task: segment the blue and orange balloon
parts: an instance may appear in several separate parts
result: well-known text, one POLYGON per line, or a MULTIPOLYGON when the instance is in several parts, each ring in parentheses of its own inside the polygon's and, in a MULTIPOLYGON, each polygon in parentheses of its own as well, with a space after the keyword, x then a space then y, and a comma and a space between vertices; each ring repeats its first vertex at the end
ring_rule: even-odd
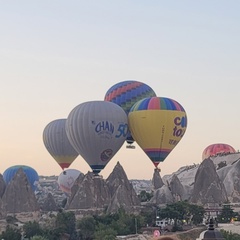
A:
MULTIPOLYGON (((128 115, 129 112, 131 108, 135 103, 144 98, 156 96, 156 94, 152 88, 146 84, 145 83, 133 80, 127 80, 118 83, 114 85, 109 89, 105 95, 104 100, 112 102, 118 105, 123 108, 127 115, 128 115)), ((129 131, 126 141, 129 144, 133 144, 134 140, 130 132, 129 131)))
POLYGON ((187 117, 186 113, 184 109, 178 102, 174 100, 169 98, 159 97, 152 97, 143 99, 137 102, 131 109, 128 116, 130 130, 132 134, 134 139, 147 155, 153 163, 156 168, 161 161, 162 163, 179 142, 182 138, 185 133, 187 126, 187 117))

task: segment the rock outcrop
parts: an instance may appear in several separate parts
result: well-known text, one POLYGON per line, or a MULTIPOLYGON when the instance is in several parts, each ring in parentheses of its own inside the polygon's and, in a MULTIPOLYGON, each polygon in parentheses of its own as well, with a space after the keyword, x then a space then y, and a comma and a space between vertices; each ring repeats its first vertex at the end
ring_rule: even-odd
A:
POLYGON ((29 182, 26 175, 22 169, 21 167, 16 173, 13 178, 8 184, 6 187, 4 194, 2 198, 3 208, 7 213, 33 212, 39 210, 39 206, 37 200, 29 182))
POLYGON ((83 177, 80 175, 78 179, 76 180, 74 185, 72 188, 71 195, 66 205, 65 209, 80 209, 99 208, 103 208, 107 205, 109 204, 110 198, 109 190, 103 178, 99 176, 95 176, 91 173, 89 172, 83 177))
POLYGON ((223 203, 228 200, 227 195, 227 193, 224 185, 220 179, 216 171, 216 169, 211 159, 205 159, 200 165, 197 171, 195 178, 195 182, 193 191, 192 196, 190 199, 190 202, 205 205, 210 203, 217 204, 223 203))
POLYGON ((106 180, 107 185, 110 191, 111 199, 110 203, 107 209, 108 214, 109 213, 116 212, 120 207, 124 208, 127 212, 134 211, 135 206, 140 206, 140 201, 132 185, 129 181, 125 172, 119 162, 118 162, 114 168, 112 172, 106 180))
POLYGON ((59 208, 56 203, 52 194, 50 193, 48 193, 47 197, 43 203, 41 207, 42 211, 47 212, 51 211, 55 211, 59 210, 59 208))
POLYGON ((219 176, 223 176, 225 175, 225 177, 221 179, 223 182, 224 186, 225 186, 229 201, 232 202, 240 202, 240 160, 237 161, 229 167, 228 168, 226 167, 219 170, 219 176), (220 173, 224 171, 225 173, 226 174, 222 174, 220 173))
POLYGON ((106 180, 99 176, 94 176, 91 172, 87 173, 84 177, 80 176, 75 182, 74 186, 72 188, 71 195, 64 209, 92 209, 107 208, 108 213, 116 212, 121 206, 128 212, 132 211, 136 206, 140 206, 140 201, 132 185, 129 181, 127 177, 125 172, 119 162, 118 162, 112 172, 106 180))
POLYGON ((155 167, 154 172, 152 182, 153 185, 155 190, 161 188, 164 184, 162 179, 160 175, 160 170, 156 168, 155 167))
POLYGON ((4 182, 3 176, 4 175, 0 174, 0 197, 1 199, 3 195, 6 187, 5 180, 4 182))
POLYGON ((172 178, 170 184, 169 182, 169 187, 173 196, 173 199, 176 201, 180 201, 187 200, 187 194, 177 175, 174 174, 172 178))
POLYGON ((2 219, 6 217, 6 212, 3 206, 3 203, 1 197, 0 199, 0 219, 2 219))
POLYGON ((162 187, 156 190, 153 196, 150 201, 153 204, 161 205, 162 204, 173 203, 174 201, 174 199, 171 191, 168 186, 164 185, 162 187))

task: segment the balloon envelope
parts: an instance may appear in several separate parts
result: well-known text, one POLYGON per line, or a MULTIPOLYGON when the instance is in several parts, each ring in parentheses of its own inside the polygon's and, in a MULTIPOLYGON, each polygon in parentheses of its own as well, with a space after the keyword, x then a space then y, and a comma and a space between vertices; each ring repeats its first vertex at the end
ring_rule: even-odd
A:
POLYGON ((202 154, 202 160, 206 159, 212 156, 215 156, 222 153, 227 153, 225 154, 232 153, 236 153, 236 150, 231 146, 227 144, 221 143, 215 143, 217 144, 212 144, 205 148, 202 154))
POLYGON ((28 180, 33 190, 36 190, 36 184, 39 180, 39 176, 37 172, 32 168, 28 166, 22 165, 15 165, 17 166, 12 166, 6 169, 3 174, 3 178, 6 184, 8 184, 12 179, 16 173, 20 168, 22 168, 24 173, 25 173, 28 180))
POLYGON ((183 107, 177 102, 169 98, 159 97, 154 97, 150 98, 146 98, 137 102, 131 109, 128 116, 130 130, 135 140, 138 144, 148 156, 156 167, 157 167, 159 163, 164 161, 165 159, 178 143, 181 139, 186 131, 187 123, 187 118, 186 113, 183 107))
POLYGON ((75 107, 70 113, 67 119, 66 128, 67 135, 71 143, 78 152, 81 155, 96 174, 100 172, 118 151, 125 141, 128 130, 128 121, 127 116, 123 109, 114 103, 105 101, 89 101, 81 104, 75 107))
MULTIPOLYGON (((127 114, 128 114, 131 108, 135 103, 144 98, 157 96, 156 95, 152 88, 146 84, 138 81, 132 80, 127 80, 118 83, 114 85, 109 89, 105 95, 104 100, 112 102, 118 105, 123 108, 126 113, 127 114)), ((130 132, 129 132, 127 137, 126 139, 127 143, 131 144, 135 141, 134 140, 130 132)))
POLYGON ((78 153, 73 147, 69 141, 65 129, 66 119, 58 119, 49 123, 45 128, 43 132, 43 141, 46 148, 50 154, 56 161, 61 167, 63 169, 68 168, 77 157, 79 155, 78 153))
POLYGON ((66 169, 58 176, 58 180, 57 181, 59 186, 62 191, 68 195, 71 193, 71 189, 79 175, 82 174, 79 170, 75 169, 66 169))

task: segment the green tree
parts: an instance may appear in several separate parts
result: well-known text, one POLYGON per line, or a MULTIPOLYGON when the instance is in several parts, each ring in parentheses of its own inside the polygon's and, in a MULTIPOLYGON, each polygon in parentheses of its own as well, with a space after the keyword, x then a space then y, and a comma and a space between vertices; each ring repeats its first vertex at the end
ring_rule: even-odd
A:
POLYGON ((66 233, 70 235, 70 240, 77 238, 76 237, 76 220, 74 212, 59 212, 56 217, 56 221, 55 222, 56 229, 58 233, 62 234, 66 233))
POLYGON ((125 213, 127 212, 123 209, 125 208, 119 208, 118 212, 116 213, 115 214, 115 220, 111 222, 110 226, 116 231, 118 235, 126 235, 135 233, 135 220, 136 216, 125 213))
POLYGON ((99 224, 98 225, 94 234, 94 240, 115 240, 117 235, 117 233, 114 229, 109 226, 105 225, 101 223, 99 224))
POLYGON ((141 222, 140 220, 142 226, 154 226, 155 224, 155 222, 157 214, 158 214, 158 217, 160 213, 160 209, 158 209, 146 208, 141 211, 140 215, 142 219, 141 222))
POLYGON ((233 211, 233 210, 230 205, 231 204, 226 204, 225 206, 224 204, 221 212, 218 216, 218 222, 225 223, 230 222, 233 217, 237 216, 237 213, 233 211))
POLYGON ((77 222, 78 235, 80 236, 80 239, 85 240, 89 240, 93 239, 94 234, 96 226, 96 222, 93 216, 87 216, 78 221, 77 222))
POLYGON ((188 223, 191 221, 195 224, 201 223, 203 219, 204 213, 205 212, 203 207, 197 205, 191 204, 185 201, 180 201, 175 203, 169 204, 167 204, 166 208, 160 209, 160 218, 163 219, 165 218, 174 219, 175 225, 175 227, 177 227, 177 223, 181 225, 182 222, 185 221, 188 223))
POLYGON ((49 240, 49 239, 42 236, 34 235, 36 236, 31 237, 30 240, 49 240))
POLYGON ((23 225, 23 231, 26 238, 30 238, 35 235, 42 235, 42 231, 43 232, 38 222, 34 221, 32 222, 30 221, 28 222, 23 225))
POLYGON ((204 216, 205 211, 204 207, 198 205, 190 204, 189 206, 189 210, 192 217, 191 218, 191 219, 193 223, 194 224, 196 225, 202 223, 204 216))
POLYGON ((152 193, 147 192, 144 190, 143 189, 140 193, 139 195, 138 193, 138 198, 139 198, 141 202, 147 202, 148 201, 153 197, 153 193, 151 192, 152 193))
POLYGON ((42 236, 46 238, 46 239, 53 240, 59 240, 61 235, 62 235, 62 232, 59 231, 59 229, 51 229, 46 228, 42 230, 44 231, 43 232, 42 236))
POLYGON ((0 234, 0 239, 9 240, 21 240, 22 234, 21 236, 21 231, 18 229, 13 228, 8 225, 6 228, 6 230, 2 232, 1 236, 0 234))

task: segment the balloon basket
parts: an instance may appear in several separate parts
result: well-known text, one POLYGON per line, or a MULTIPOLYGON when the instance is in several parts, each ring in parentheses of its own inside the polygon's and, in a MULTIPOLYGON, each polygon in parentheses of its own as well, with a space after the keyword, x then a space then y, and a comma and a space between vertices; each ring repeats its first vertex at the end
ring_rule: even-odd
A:
POLYGON ((126 148, 129 149, 135 149, 136 147, 132 145, 127 145, 126 148))
POLYGON ((94 174, 93 177, 95 179, 102 179, 104 177, 98 174, 94 174))

